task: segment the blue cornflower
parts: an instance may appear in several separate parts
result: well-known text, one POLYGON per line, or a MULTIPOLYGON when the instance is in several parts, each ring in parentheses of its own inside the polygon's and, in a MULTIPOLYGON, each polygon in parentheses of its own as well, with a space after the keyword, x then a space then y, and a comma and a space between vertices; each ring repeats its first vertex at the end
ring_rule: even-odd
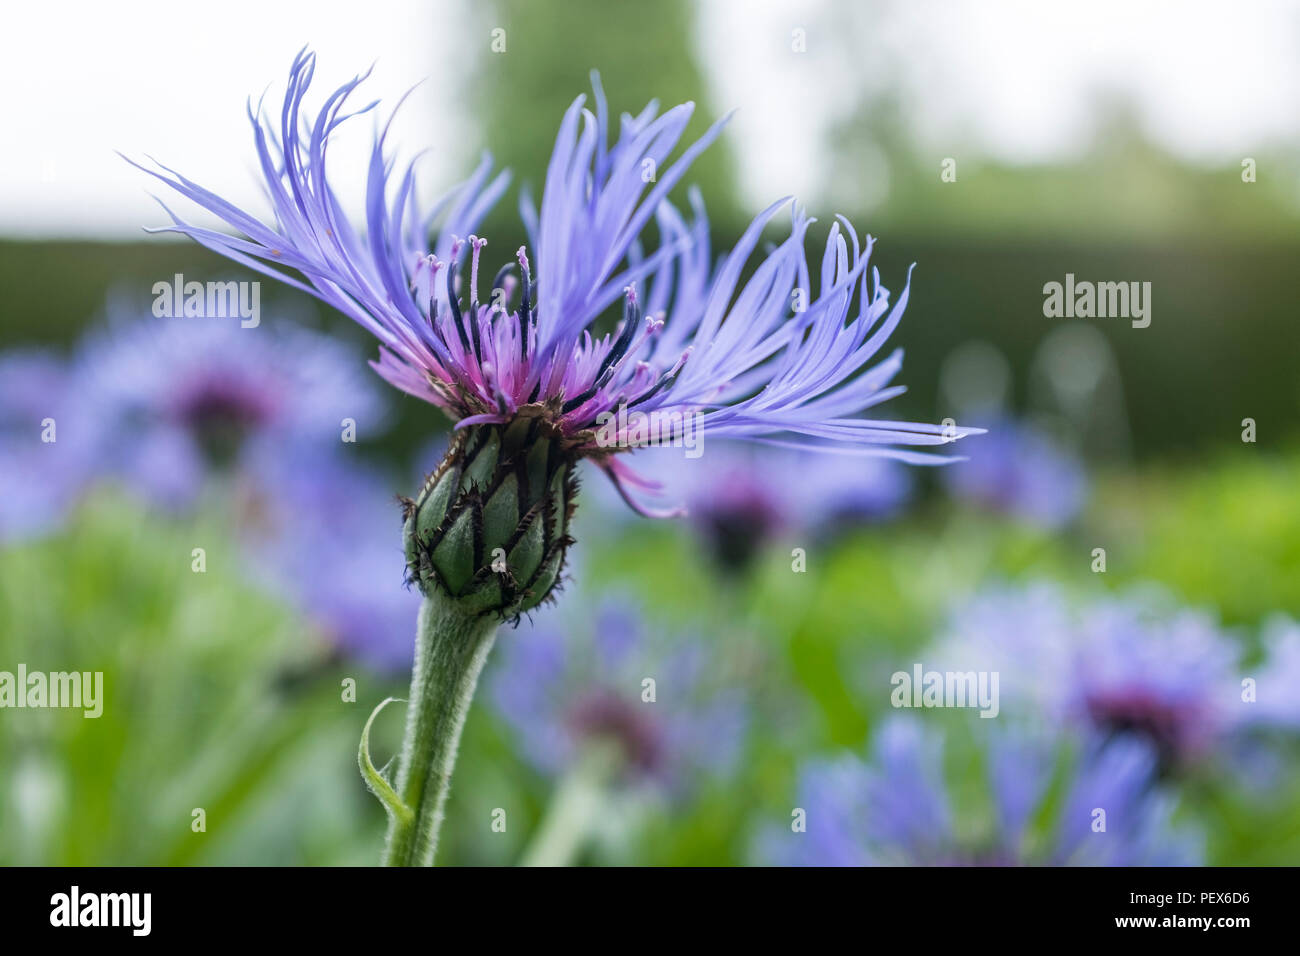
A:
POLYGON ((327 645, 384 672, 397 672, 410 665, 411 651, 410 623, 419 611, 419 594, 403 585, 401 548, 393 536, 390 485, 386 476, 324 449, 259 463, 257 473, 266 483, 252 496, 246 490, 244 504, 249 517, 242 530, 252 569, 262 584, 272 586, 304 615, 327 645), (303 520, 304 514, 325 516, 320 520, 303 520))
POLYGON ((459 427, 538 419, 571 458, 592 457, 623 490, 638 481, 615 452, 633 442, 625 433, 596 440, 601 417, 623 407, 666 417, 700 414, 710 434, 925 462, 949 460, 896 446, 939 446, 969 432, 932 425, 852 417, 902 392, 889 384, 901 366, 901 351, 867 368, 903 316, 908 288, 894 302, 867 264, 874 240, 861 241, 845 219, 831 226, 814 297, 804 243, 811 219, 794 206, 790 235, 763 258, 747 282, 740 279, 765 227, 788 201, 776 202, 755 219, 733 250, 714 267, 702 201, 695 197, 689 222, 666 198, 696 157, 721 133, 721 121, 669 162, 693 112, 690 104, 623 117, 617 139, 610 145, 610 117, 597 81, 594 116, 579 97, 564 115, 548 167, 540 211, 522 204, 536 260, 536 277, 524 248, 496 276, 486 302, 479 299, 479 263, 485 240, 470 234, 507 186, 505 175, 492 177, 488 157, 465 183, 427 210, 417 203, 412 165, 399 170, 387 152, 387 125, 375 137, 369 165, 364 232, 346 220, 325 166, 328 141, 348 119, 377 105, 349 111, 349 99, 366 77, 357 77, 331 94, 314 118, 303 107, 315 68, 315 56, 304 51, 293 61, 278 124, 249 106, 256 151, 274 213, 265 223, 164 166, 149 171, 178 192, 216 215, 241 234, 233 237, 174 218, 173 227, 211 249, 316 296, 355 320, 380 340, 376 369, 391 385, 444 409, 459 427), (613 334, 594 335, 592 323, 621 299, 624 319, 613 334), (639 238, 653 218, 662 240, 655 252, 643 253, 639 238), (466 249, 470 265, 467 287, 460 272, 466 249))
POLYGON ((1194 865, 1202 856, 1200 835, 1170 825, 1170 798, 1155 786, 1156 757, 1149 747, 1132 737, 1117 738, 1099 749, 1073 753, 1068 738, 1036 735, 1017 729, 984 729, 985 783, 991 812, 974 814, 951 798, 943 767, 944 736, 939 729, 912 718, 892 717, 878 728, 867 761, 851 756, 810 762, 800 774, 796 799, 806 827, 801 833, 788 826, 766 830, 756 845, 759 862, 787 865, 1194 865))
POLYGON ((36 536, 57 528, 93 472, 94 461, 77 388, 79 384, 67 361, 52 352, 25 348, 0 354, 0 541, 36 536))
MULTIPOLYGON (((377 436, 387 414, 381 394, 339 341, 284 322, 246 329, 221 319, 140 318, 120 300, 110 304, 106 324, 88 334, 72 362, 79 399, 64 428, 78 439, 88 461, 83 480, 116 481, 153 504, 176 510, 193 508, 209 493, 209 504, 223 509, 257 579, 304 612, 328 644, 384 669, 410 661, 409 623, 419 599, 403 586, 401 549, 393 539, 388 481, 354 461, 345 438, 377 436), (324 516, 319 520, 303 521, 304 513, 324 516)), ((59 477, 54 467, 38 471, 41 483, 59 477)))
POLYGON ((1007 419, 980 422, 988 427, 988 434, 964 461, 944 471, 944 481, 953 497, 1049 530, 1054 530, 1070 524, 1086 504, 1088 485, 1085 469, 1077 456, 1054 441, 1048 433, 1031 424, 1007 419))
MULTIPOLYGON (((638 453, 638 469, 642 476, 659 484, 664 495, 685 505, 686 518, 719 566, 726 571, 745 571, 769 544, 782 539, 806 547, 814 540, 822 542, 853 528, 885 521, 900 512, 912 495, 911 473, 898 462, 878 457, 831 455, 813 461, 810 455, 789 449, 729 441, 713 444, 699 457, 684 457, 679 449, 648 449, 638 453)), ((601 525, 627 511, 613 494, 596 495, 601 525)))
POLYGON ((1241 695, 1239 649, 1207 613, 1167 606, 1168 602, 1141 594, 1074 603, 1055 585, 1040 582, 1026 586, 991 588, 957 607, 935 654, 934 665, 941 670, 998 672, 1003 710, 1023 717, 1037 715, 1058 723, 1082 727, 1101 739, 1120 733, 1140 736, 1154 748, 1167 770, 1207 757, 1226 742, 1236 727, 1251 714, 1241 695))
POLYGON ((628 788, 650 787, 677 794, 704 775, 725 776, 738 765, 749 724, 749 709, 743 693, 716 678, 701 642, 689 634, 665 629, 648 621, 636 600, 609 594, 593 610, 569 604, 536 620, 522 625, 502 646, 487 678, 489 698, 515 736, 526 759, 538 771, 554 778, 574 768, 591 748, 612 746, 617 756, 612 782, 628 788))
POLYGON ((110 307, 107 324, 88 335, 76 359, 88 430, 95 436, 95 456, 99 472, 113 475, 155 502, 175 507, 191 505, 210 475, 223 472, 246 476, 261 464, 320 449, 341 449, 349 418, 360 436, 374 433, 385 414, 381 396, 357 370, 348 349, 333 339, 289 324, 251 329, 217 319, 139 319, 119 303, 110 307))

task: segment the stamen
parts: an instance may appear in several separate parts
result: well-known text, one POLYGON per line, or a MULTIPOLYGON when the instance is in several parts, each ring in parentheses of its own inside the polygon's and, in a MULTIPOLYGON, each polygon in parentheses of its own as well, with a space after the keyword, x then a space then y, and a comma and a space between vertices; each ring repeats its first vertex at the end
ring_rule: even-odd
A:
POLYGON ((566 414, 586 403, 598 393, 600 386, 598 385, 589 389, 578 396, 565 402, 562 407, 562 412, 566 414))
POLYGON ((487 240, 471 234, 469 241, 471 248, 471 307, 478 304, 478 296, 477 283, 479 260, 481 250, 487 244, 487 240))
POLYGON ((480 336, 480 310, 477 304, 473 304, 469 313, 469 319, 475 357, 482 363, 482 346, 480 336))
MULTIPOLYGON (((613 379, 632 343, 641 318, 634 284, 626 288, 624 318, 617 340, 606 355, 599 368, 593 385, 579 396, 564 403, 563 410, 567 412, 573 410, 592 398, 613 379)), ((646 336, 653 334, 664 324, 653 317, 646 317, 646 336)))
POLYGON ((520 246, 516 255, 521 269, 522 277, 520 330, 520 361, 527 359, 529 330, 531 326, 531 277, 530 268, 525 246, 520 246))
MULTIPOLYGON (((459 303, 455 295, 454 282, 456 275, 455 267, 448 269, 447 274, 446 289, 453 320, 461 344, 465 352, 471 352, 470 344, 465 331, 463 319, 459 303)), ((458 239, 453 245, 453 251, 458 253, 460 244, 458 239)), ((454 256, 451 262, 455 263, 454 256)))
POLYGON ((637 328, 640 323, 640 312, 634 285, 627 286, 626 293, 623 326, 618 339, 605 358, 598 373, 598 377, 602 376, 618 363, 626 352, 631 343, 637 328))
POLYGON ((627 404, 631 408, 648 400, 668 386, 676 380, 693 350, 693 346, 687 348, 673 367, 663 374, 653 386, 637 398, 627 404))
POLYGON ((625 329, 619 340, 607 355, 599 369, 593 385, 578 396, 564 403, 562 410, 566 413, 575 409, 584 404, 596 395, 609 381, 613 376, 616 367, 610 359, 619 348, 626 349, 626 329, 634 329, 636 325, 625 316, 624 323, 625 329))

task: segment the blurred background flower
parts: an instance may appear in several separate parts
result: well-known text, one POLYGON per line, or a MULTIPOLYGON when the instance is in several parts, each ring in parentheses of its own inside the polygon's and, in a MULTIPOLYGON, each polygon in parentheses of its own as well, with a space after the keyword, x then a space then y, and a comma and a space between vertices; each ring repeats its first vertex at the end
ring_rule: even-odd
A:
POLYGON ((0 354, 0 542, 42 534, 58 526, 64 520, 95 461, 88 453, 89 438, 84 423, 65 413, 75 401, 77 384, 60 356, 48 350, 18 349, 0 354))
POLYGON ((17 352, 0 355, 15 401, 6 404, 5 455, 6 527, 10 536, 52 531, 71 511, 77 498, 95 486, 118 485, 150 506, 191 517, 219 515, 245 550, 245 571, 301 608, 322 646, 395 672, 409 665, 417 599, 405 587, 396 486, 355 454, 357 436, 380 436, 388 417, 373 376, 357 364, 346 347, 319 333, 280 320, 247 330, 234 321, 142 318, 115 298, 102 325, 94 326, 71 360, 44 353, 17 352), (43 419, 55 422, 58 441, 46 443, 41 437, 43 419))
POLYGON ((883 865, 1003 866, 1008 865, 1193 865, 1202 861, 1197 833, 1172 826, 1168 796, 1154 790, 1155 754, 1134 738, 1120 738, 1064 768, 1057 766, 1062 744, 1001 728, 983 735, 988 812, 972 823, 969 801, 955 807, 944 780, 944 734, 912 718, 893 718, 880 726, 867 761, 851 756, 809 763, 800 773, 797 810, 804 814, 788 827, 767 831, 758 842, 758 861, 786 865, 842 866, 883 865), (1049 792, 1054 783, 1064 789, 1058 801, 1049 792), (1049 823, 1040 823, 1046 806, 1049 823))
POLYGON ((724 780, 736 773, 751 721, 746 692, 717 667, 718 651, 703 633, 671 632, 647 616, 635 598, 611 594, 597 600, 596 609, 571 597, 565 604, 568 613, 539 612, 539 622, 501 633, 496 660, 488 667, 488 697, 516 740, 519 754, 555 784, 555 795, 522 859, 531 866, 571 863, 589 839, 647 800, 688 801, 706 779, 724 780))
MULTIPOLYGON (((806 452, 765 445, 745 446, 723 441, 701 443, 699 456, 691 457, 683 449, 649 448, 636 452, 637 472, 654 484, 656 498, 686 508, 686 520, 723 574, 744 574, 768 547, 780 541, 805 546, 827 542, 858 527, 882 523, 901 513, 911 496, 913 482, 908 468, 885 458, 830 454, 814 457, 806 452)), ((623 528, 633 521, 625 506, 597 474, 588 477, 588 504, 599 512, 602 520, 623 528)))
POLYGON ((257 501, 247 500, 244 507, 258 509, 247 525, 245 540, 252 565, 266 585, 282 593, 300 609, 329 646, 349 657, 360 659, 386 673, 401 674, 408 670, 413 658, 415 620, 420 602, 418 592, 405 583, 406 566, 400 540, 401 511, 393 489, 398 486, 384 475, 335 455, 317 453, 263 466, 271 482, 257 501))
POLYGON ((582 610, 574 600, 566 602, 567 613, 541 612, 539 620, 502 634, 501 662, 491 667, 488 679, 491 702, 518 738, 522 754, 542 773, 555 776, 576 763, 584 748, 612 742, 618 751, 610 780, 629 787, 648 785, 679 792, 701 774, 727 775, 736 768, 748 727, 747 706, 741 689, 726 686, 711 665, 710 645, 705 635, 669 632, 646 617, 636 597, 605 596, 594 612, 582 610))
POLYGON ((280 321, 245 329, 237 321, 214 318, 143 318, 114 300, 102 329, 93 330, 73 360, 73 378, 85 418, 80 425, 92 438, 95 466, 105 476, 115 477, 161 507, 191 506, 215 476, 267 488, 275 479, 265 469, 324 451, 342 452, 344 442, 382 430, 384 409, 375 379, 342 344, 319 333, 280 321))
POLYGON ((933 665, 940 670, 998 672, 1003 707, 1013 714, 1038 715, 1060 723, 1086 728, 1103 740, 1118 734, 1138 735, 1152 747, 1165 770, 1181 769, 1206 759, 1214 748, 1225 746, 1233 729, 1243 722, 1253 705, 1242 702, 1240 648, 1206 613, 1178 607, 1163 596, 1152 593, 1078 601, 1053 584, 1040 582, 1022 587, 993 587, 956 609, 934 655, 933 665))
POLYGON ((968 460, 956 464, 942 473, 945 484, 955 498, 1053 531, 1073 520, 1084 507, 1087 483, 1082 463, 1071 453, 1058 446, 1049 435, 1031 424, 1002 419, 981 424, 988 429, 989 439, 978 447, 972 442, 964 443, 961 450, 968 460))

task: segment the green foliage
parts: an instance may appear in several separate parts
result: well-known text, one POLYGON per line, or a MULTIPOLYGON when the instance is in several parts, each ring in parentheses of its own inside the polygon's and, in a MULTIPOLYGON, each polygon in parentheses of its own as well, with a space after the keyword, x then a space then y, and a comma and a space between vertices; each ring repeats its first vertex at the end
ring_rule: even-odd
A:
MULTIPOLYGON (((388 680, 323 662, 310 632, 232 562, 219 513, 191 523, 151 516, 125 498, 99 494, 76 513, 65 531, 47 540, 0 550, 0 669, 103 670, 107 702, 101 719, 59 710, 0 710, 0 863, 375 863, 382 843, 383 815, 356 774, 355 745, 373 703, 405 691, 403 675, 388 680), (340 702, 339 679, 357 677, 358 703, 340 702), (207 572, 191 571, 191 549, 206 547, 207 572), (207 831, 190 831, 195 807, 205 808, 207 831)), ((873 727, 890 711, 884 688, 900 661, 922 660, 951 601, 995 581, 1051 577, 1079 595, 1156 582, 1188 603, 1219 610, 1250 646, 1259 624, 1278 609, 1296 614, 1300 500, 1292 493, 1300 459, 1267 459, 1251 449, 1204 469, 1102 479, 1088 520, 1058 537, 935 503, 897 523, 808 548, 808 572, 793 573, 788 548, 773 547, 746 580, 719 577, 684 525, 646 520, 618 533, 592 519, 578 525, 577 582, 569 582, 561 601, 622 592, 647 607, 652 626, 693 629, 723 683, 745 688, 753 709, 750 741, 735 777, 710 781, 683 802, 640 793, 611 805, 580 863, 734 864, 747 862, 756 829, 788 819, 799 765, 811 757, 863 751, 873 727), (1097 541, 1108 547, 1109 571, 1093 575, 1087 557, 1097 541)), ((470 710, 439 854, 443 863, 507 865, 520 859, 557 786, 528 768, 482 695, 470 710), (499 809, 506 829, 491 826, 499 809)), ((1271 764, 1217 765, 1180 782, 1180 818, 1204 824, 1213 863, 1292 863, 1300 852, 1294 810, 1300 791, 1295 744, 1283 744, 1271 764)), ((956 713, 939 715, 953 733, 947 771, 960 826, 977 839, 988 821, 985 767, 963 736, 981 729, 956 713)), ((369 748, 382 766, 398 745, 401 715, 395 706, 375 720, 369 748)), ((506 628, 499 642, 527 638, 506 628)))
POLYGON ((364 714, 346 711, 332 674, 297 680, 318 670, 304 625, 249 582, 215 516, 189 527, 162 521, 124 499, 100 495, 73 514, 66 530, 50 539, 0 551, 0 667, 12 671, 22 662, 31 671, 102 671, 105 700, 102 717, 86 719, 80 710, 0 710, 0 861, 10 864, 172 864, 212 862, 234 844, 244 862, 286 863, 318 859, 312 832, 357 785, 350 753, 356 730, 339 737, 340 722, 357 723, 364 714), (294 767, 306 750, 330 743, 340 748, 330 758, 353 771, 349 785, 322 784, 329 762, 309 769, 318 791, 302 793, 306 779, 294 767), (269 813, 295 794, 311 802, 297 806, 269 848, 247 837, 269 813), (206 572, 193 572, 193 548, 204 547, 206 572), (207 832, 195 832, 195 809, 202 809, 207 832))
POLYGON ((1094 511, 1102 521, 1101 531, 1118 546, 1109 550, 1109 572, 1116 582, 1159 580, 1184 600, 1216 607, 1226 623, 1255 627, 1274 611, 1300 618, 1300 496, 1296 494, 1300 463, 1297 455, 1278 458, 1245 444, 1246 450, 1207 469, 1192 472, 1163 469, 1145 478, 1106 485, 1094 511))

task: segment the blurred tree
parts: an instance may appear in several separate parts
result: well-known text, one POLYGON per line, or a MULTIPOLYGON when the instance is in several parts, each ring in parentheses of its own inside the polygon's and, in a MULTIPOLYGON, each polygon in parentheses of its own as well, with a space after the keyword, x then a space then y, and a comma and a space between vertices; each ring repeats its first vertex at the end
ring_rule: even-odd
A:
POLYGON ((1272 240, 1295 236, 1300 219, 1293 189, 1295 159, 1271 154, 1257 157, 1271 175, 1257 183, 1243 180, 1243 168, 1234 163, 1201 167, 1184 162, 1154 142, 1143 126, 1135 104, 1118 91, 1103 91, 1094 97, 1092 127, 1080 132, 1089 144, 1075 159, 1019 165, 989 156, 979 147, 960 140, 941 150, 920 144, 913 133, 899 89, 865 86, 852 109, 832 126, 828 139, 832 170, 819 205, 870 214, 872 227, 883 233, 962 235, 1051 236, 1073 240, 1084 237, 1105 242, 1208 235, 1272 240))
MULTIPOLYGON (((696 111, 683 141, 698 137, 718 116, 707 103, 703 75, 695 59, 694 16, 686 0, 665 0, 652 6, 585 0, 567 0, 563 3, 534 0, 491 0, 479 14, 484 24, 484 41, 468 92, 484 140, 500 164, 514 169, 519 184, 530 186, 539 203, 545 170, 562 114, 576 96, 585 92, 591 104, 590 70, 599 70, 613 117, 625 112, 637 112, 652 99, 658 99, 661 109, 688 101, 696 102, 696 111)), ((729 148, 725 138, 711 146, 693 166, 685 182, 702 188, 712 218, 733 222, 736 205, 729 148)))

